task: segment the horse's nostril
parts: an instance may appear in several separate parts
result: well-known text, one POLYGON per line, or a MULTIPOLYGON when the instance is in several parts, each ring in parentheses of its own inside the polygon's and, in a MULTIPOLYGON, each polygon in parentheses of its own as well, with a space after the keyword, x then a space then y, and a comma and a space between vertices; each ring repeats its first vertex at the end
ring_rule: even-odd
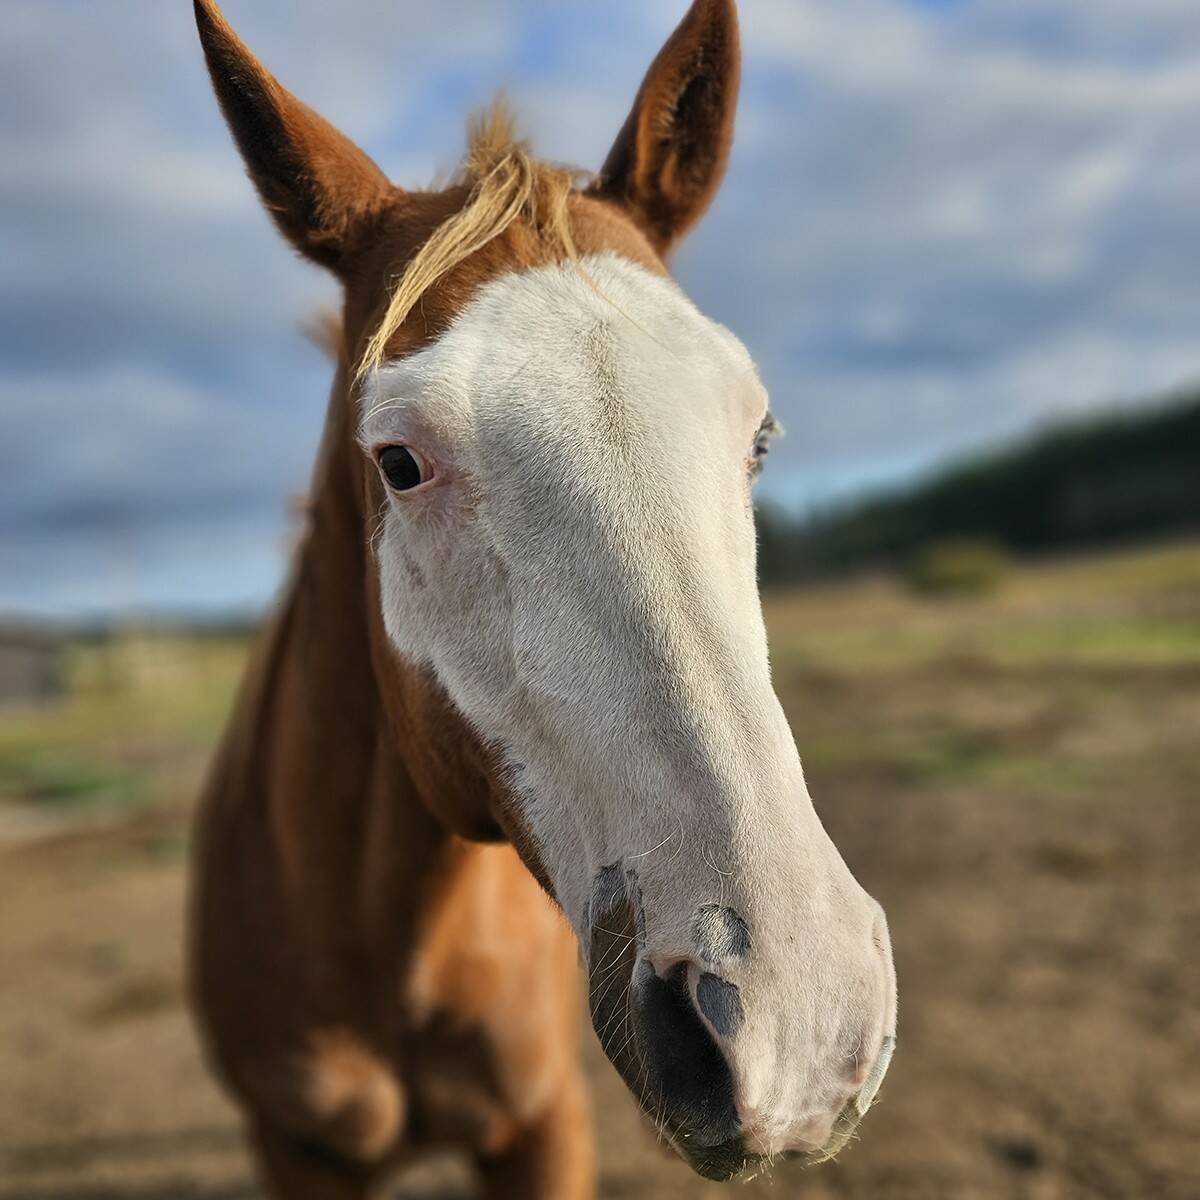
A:
POLYGON ((701 1012, 718 1035, 725 1038, 732 1038, 741 1026, 744 1015, 739 989, 734 985, 713 974, 706 972, 700 975, 696 985, 696 1002, 701 1012))
POLYGON ((648 1100, 659 1105, 670 1127, 687 1134, 687 1142, 697 1150, 722 1147, 722 1170, 730 1163, 729 1147, 738 1139, 739 1124, 734 1101, 733 1081, 727 1061, 701 1020, 690 994, 687 962, 678 963, 662 978, 644 959, 638 966, 634 983, 634 1021, 650 1092, 648 1100))

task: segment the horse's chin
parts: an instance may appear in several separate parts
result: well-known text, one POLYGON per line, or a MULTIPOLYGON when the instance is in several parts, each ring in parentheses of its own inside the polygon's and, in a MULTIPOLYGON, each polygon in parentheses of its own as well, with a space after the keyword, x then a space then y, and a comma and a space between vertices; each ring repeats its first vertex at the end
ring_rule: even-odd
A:
POLYGON ((706 1179, 717 1182, 727 1182, 745 1173, 759 1160, 747 1154, 740 1137, 736 1137, 720 1145, 711 1147, 689 1146, 686 1141, 672 1141, 673 1147, 682 1159, 699 1175, 706 1179))

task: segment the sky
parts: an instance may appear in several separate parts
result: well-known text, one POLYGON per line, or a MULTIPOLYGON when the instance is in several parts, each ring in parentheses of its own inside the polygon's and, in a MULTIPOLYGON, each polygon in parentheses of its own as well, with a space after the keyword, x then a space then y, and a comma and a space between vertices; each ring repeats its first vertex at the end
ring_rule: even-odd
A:
MULTIPOLYGON (((954 456, 1069 414, 1144 399, 1200 379, 1200 4, 1185 0, 742 0, 745 73, 735 150, 722 194, 674 260, 677 277, 703 310, 732 328, 754 353, 787 433, 759 486, 764 499, 800 511, 913 477, 954 456)), ((216 110, 185 0, 5 0, 0 85, 0 613, 76 618, 116 613, 216 613, 262 606, 278 586, 290 539, 289 499, 304 491, 328 395, 330 368, 300 330, 313 311, 337 302, 334 282, 290 252, 262 213, 216 110)), ((466 115, 504 88, 542 156, 597 168, 622 122, 645 68, 686 7, 685 0, 339 0, 225 0, 226 16, 284 83, 360 143, 399 184, 422 185, 456 166, 466 115)))

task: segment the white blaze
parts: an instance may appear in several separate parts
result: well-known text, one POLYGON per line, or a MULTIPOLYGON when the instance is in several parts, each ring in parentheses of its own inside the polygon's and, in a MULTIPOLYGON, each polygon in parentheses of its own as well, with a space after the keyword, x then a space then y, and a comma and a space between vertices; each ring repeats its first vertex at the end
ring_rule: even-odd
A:
POLYGON ((853 1093, 844 1065, 857 1056, 874 1060, 895 1019, 889 955, 872 940, 878 911, 854 881, 812 810, 789 728, 772 689, 757 584, 747 461, 767 401, 746 349, 726 330, 702 316, 674 283, 618 257, 607 255, 505 276, 485 285, 436 344, 380 370, 362 397, 361 441, 366 448, 410 442, 442 481, 411 495, 389 495, 376 539, 386 629, 403 657, 430 665, 454 702, 487 740, 502 746, 513 771, 513 783, 562 905, 587 945, 587 902, 598 870, 623 860, 636 867, 646 912, 647 952, 657 967, 696 956, 693 919, 700 904, 729 905, 748 922, 755 952, 721 971, 741 991, 745 1024, 724 1043, 750 1139, 766 1151, 784 1148, 824 1129, 853 1093))

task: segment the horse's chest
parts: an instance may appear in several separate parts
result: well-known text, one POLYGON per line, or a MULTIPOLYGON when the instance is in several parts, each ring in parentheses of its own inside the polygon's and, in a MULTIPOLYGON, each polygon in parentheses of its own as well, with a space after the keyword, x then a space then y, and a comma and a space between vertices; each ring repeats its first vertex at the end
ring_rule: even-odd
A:
POLYGON ((554 980, 546 997, 548 980, 535 981, 534 990, 543 992, 522 1010, 506 988, 490 987, 485 975, 480 992, 470 996, 448 996, 421 1025, 409 1031, 404 1054, 404 1083, 410 1099, 410 1130, 415 1140, 436 1144, 448 1143, 486 1150, 503 1146, 520 1126, 535 1118, 555 1092, 575 1039, 564 1027, 562 980, 554 980))
POLYGON ((569 929, 523 870, 489 886, 470 889, 472 903, 460 907, 417 956, 405 989, 404 1008, 409 1015, 401 1056, 403 1082, 409 1094, 411 1131, 415 1141, 464 1145, 485 1150, 503 1145, 518 1128, 534 1120, 547 1106, 577 1053, 579 1012, 576 953, 569 929), (481 903, 480 890, 491 903, 481 903))
POLYGON ((414 1141, 430 1144, 448 1144, 483 1150, 499 1147, 510 1138, 514 1125, 514 1101, 519 1100, 519 1086, 515 1088, 503 1068, 504 1046, 495 1046, 481 1031, 423 1031, 408 1055, 404 1081, 410 1104, 409 1131, 414 1141))

